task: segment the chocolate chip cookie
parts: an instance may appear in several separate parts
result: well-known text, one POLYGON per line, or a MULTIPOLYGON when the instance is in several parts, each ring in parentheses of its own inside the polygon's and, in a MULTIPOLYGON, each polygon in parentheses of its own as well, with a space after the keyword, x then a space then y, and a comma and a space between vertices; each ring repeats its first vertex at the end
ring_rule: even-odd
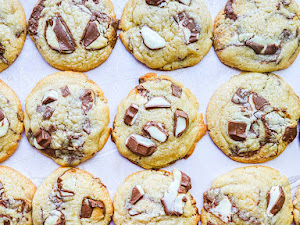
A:
POLYGON ((226 65, 246 71, 261 72, 269 72, 287 68, 294 62, 299 52, 299 44, 300 38, 299 34, 300 24, 300 10, 295 0, 228 0, 224 9, 222 9, 215 20, 214 37, 214 48, 220 60, 226 65))
POLYGON ((293 209, 291 195, 291 190, 290 185, 286 177, 281 175, 280 172, 268 167, 257 166, 255 167, 249 167, 239 168, 232 171, 217 178, 213 183, 210 189, 204 193, 204 206, 201 213, 201 221, 203 225, 223 225, 228 224, 232 225, 236 224, 241 225, 257 225, 261 224, 268 225, 276 224, 285 225, 290 225, 293 219, 292 212, 293 209))
POLYGON ((204 123, 202 114, 197 112, 199 105, 194 95, 180 83, 167 76, 157 76, 157 74, 149 73, 139 79, 139 85, 129 93, 129 95, 120 103, 114 123, 114 128, 112 134, 112 138, 116 144, 120 153, 134 163, 142 167, 147 169, 164 167, 180 159, 191 155, 197 143, 206 132, 206 126, 204 123))
POLYGON ((89 224, 98 225, 107 225, 110 223, 113 213, 112 203, 105 185, 102 184, 99 178, 94 178, 93 175, 85 171, 75 168, 68 168, 60 168, 54 171, 51 175, 46 178, 35 194, 33 201, 33 212, 32 214, 34 225, 62 225, 66 224, 79 225, 85 225, 89 224))
POLYGON ((210 136, 215 143, 227 156, 236 161, 247 163, 261 163, 275 158, 283 152, 289 143, 293 141, 297 134, 297 125, 300 115, 300 102, 298 97, 289 85, 279 76, 272 74, 250 73, 244 73, 235 76, 217 90, 211 99, 207 111, 207 118, 208 128, 210 136))
POLYGON ((110 55, 115 45, 117 37, 117 21, 111 0, 40 0, 34 8, 28 23, 28 30, 30 35, 36 46, 46 61, 52 66, 61 70, 86 71, 93 69, 102 64, 110 55))
POLYGON ((295 224, 298 225, 300 224, 300 186, 299 186, 297 191, 296 194, 296 195, 293 202, 294 209, 293 212, 295 224))
POLYGON ((116 225, 143 224, 157 224, 180 225, 197 225, 200 219, 196 205, 196 202, 189 191, 192 187, 190 177, 184 173, 174 168, 173 173, 161 170, 156 171, 152 170, 138 172, 129 176, 119 188, 114 198, 114 205, 115 211, 113 219, 116 225))
POLYGON ((127 50, 132 53, 135 58, 146 65, 151 68, 163 70, 172 70, 180 68, 192 66, 200 62, 210 49, 212 44, 211 38, 212 36, 212 22, 210 14, 203 0, 129 0, 123 12, 120 24, 121 33, 120 37, 127 50))
POLYGON ((103 148, 110 134, 110 128, 108 128, 109 118, 109 111, 106 100, 101 89, 93 81, 88 80, 87 76, 81 73, 71 72, 60 72, 49 76, 40 81, 32 91, 26 100, 25 125, 26 134, 30 144, 62 166, 75 166, 84 161, 92 157, 103 148))
POLYGON ((17 96, 13 90, 5 83, 0 79, 0 162, 2 162, 12 155, 17 148, 18 147, 18 143, 21 137, 23 130, 23 117, 22 107, 20 102, 17 96))
POLYGON ((35 193, 36 189, 35 185, 26 177, 17 171, 9 167, 4 166, 0 166, 0 223, 6 225, 32 225, 32 214, 31 216, 32 208, 32 200, 35 193))
POLYGON ((0 63, 0 72, 4 70, 10 66, 16 59, 20 53, 23 47, 25 41, 26 35, 26 19, 24 11, 22 6, 18 0, 1 0, 0 3, 0 63))

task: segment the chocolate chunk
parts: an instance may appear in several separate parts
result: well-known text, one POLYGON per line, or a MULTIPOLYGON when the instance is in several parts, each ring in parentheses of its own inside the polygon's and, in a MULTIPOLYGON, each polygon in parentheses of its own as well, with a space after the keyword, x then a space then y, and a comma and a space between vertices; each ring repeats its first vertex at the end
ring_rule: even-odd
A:
POLYGON ((38 34, 37 30, 39 22, 41 15, 42 12, 44 8, 45 8, 44 3, 46 0, 40 0, 34 8, 32 13, 28 22, 28 33, 34 37, 34 39, 37 39, 37 34, 38 34))
POLYGON ((164 124, 153 121, 150 121, 152 122, 148 122, 145 126, 144 124, 143 130, 147 135, 162 143, 166 142, 169 136, 168 132, 165 128, 164 124))
POLYGON ((54 90, 51 89, 46 92, 42 101, 42 105, 43 103, 44 105, 49 104, 57 100, 58 99, 57 92, 54 90))
POLYGON ((80 100, 82 101, 82 108, 86 114, 91 108, 92 110, 94 99, 94 92, 90 89, 85 89, 84 92, 84 94, 80 96, 80 100))
POLYGON ((258 110, 263 110, 263 108, 267 105, 269 105, 268 101, 264 98, 255 93, 253 95, 253 101, 255 105, 255 108, 258 110))
POLYGON ((284 204, 285 200, 285 194, 282 187, 280 186, 273 186, 267 194, 267 213, 272 215, 275 216, 282 208, 284 204))
POLYGON ((90 120, 87 118, 85 118, 85 119, 82 126, 85 133, 86 132, 88 134, 92 133, 91 132, 91 127, 90 120))
POLYGON ((139 110, 139 107, 137 105, 133 104, 131 104, 127 110, 126 110, 124 118, 124 123, 129 126, 132 126, 135 122, 136 121, 139 110))
POLYGON ((43 115, 43 120, 46 120, 51 118, 55 110, 55 109, 52 108, 48 106, 45 108, 45 111, 43 115))
POLYGON ((146 0, 146 3, 149 5, 156 6, 158 6, 162 3, 166 1, 164 0, 146 0))
POLYGON ((245 45, 250 47, 254 50, 256 54, 261 54, 261 53, 264 48, 264 46, 262 45, 249 40, 248 39, 245 43, 245 45))
POLYGON ((100 36, 100 31, 99 33, 97 22, 95 21, 90 21, 87 26, 83 35, 81 42, 84 47, 87 47, 92 43, 100 36))
POLYGON ((293 127, 289 126, 290 127, 286 127, 284 134, 282 138, 283 141, 291 143, 289 142, 291 142, 296 138, 297 132, 297 127, 293 127))
POLYGON ((53 124, 52 123, 49 127, 48 131, 51 133, 57 131, 57 129, 55 125, 53 124))
POLYGON ((189 6, 191 2, 191 0, 176 0, 182 4, 189 6))
POLYGON ((51 135, 46 131, 42 128, 40 128, 35 134, 34 132, 34 136, 36 140, 37 144, 44 148, 48 148, 50 146, 51 142, 51 135))
POLYGON ((272 55, 276 53, 279 48, 279 46, 275 44, 270 44, 269 46, 268 44, 263 54, 264 55, 272 55))
POLYGON ((0 123, 3 119, 4 121, 5 116, 2 110, 0 108, 0 123))
POLYGON ((252 93, 248 90, 240 88, 238 88, 238 89, 234 94, 231 100, 233 103, 238 104, 244 104, 248 103, 250 94, 252 93))
POLYGON ((99 208, 103 210, 105 209, 105 207, 102 201, 98 200, 94 200, 89 198, 84 198, 82 202, 81 212, 80 214, 80 218, 91 218, 94 208, 99 208))
POLYGON ((145 46, 151 50, 158 50, 164 48, 167 44, 167 43, 163 37, 157 32, 149 27, 148 25, 144 25, 141 29, 140 32, 143 39, 143 44, 144 42, 145 46))
POLYGON ((234 11, 233 6, 232 8, 233 0, 228 0, 225 6, 225 14, 226 18, 228 18, 235 21, 236 19, 237 21, 238 16, 234 11))
POLYGON ((245 43, 245 45, 250 47, 254 50, 256 54, 267 55, 272 55, 276 53, 279 48, 279 46, 275 44, 270 44, 265 47, 265 46, 258 43, 254 42, 250 40, 247 40, 245 43))
POLYGON ((139 185, 135 186, 132 190, 132 196, 131 194, 130 204, 134 205, 135 204, 140 200, 142 199, 145 193, 144 192, 141 186, 139 185))
POLYGON ((246 137, 246 132, 247 124, 243 122, 234 121, 230 121, 228 124, 228 133, 230 137, 231 138, 236 141, 242 141, 246 140, 247 136, 246 137))
POLYGON ((142 86, 143 85, 138 85, 136 88, 139 94, 145 97, 149 94, 149 91, 142 86))
POLYGON ((185 11, 178 13, 175 17, 174 15, 174 19, 183 30, 184 35, 186 44, 194 43, 194 42, 198 41, 199 37, 200 30, 201 30, 199 25, 197 24, 196 24, 195 20, 189 17, 185 11))
POLYGON ((3 223, 4 221, 4 225, 10 225, 10 221, 8 220, 4 220, 3 223))
POLYGON ((182 172, 180 173, 182 174, 180 186, 178 190, 178 193, 185 194, 192 188, 191 182, 191 178, 186 174, 182 172))
POLYGON ((68 137, 69 141, 69 147, 71 147, 67 149, 71 150, 77 150, 82 148, 85 142, 81 134, 73 134, 68 137))
POLYGON ((153 154, 157 147, 156 146, 150 139, 144 137, 137 134, 132 134, 126 141, 126 145, 129 150, 134 153, 138 155, 145 156, 150 156, 153 154))
POLYGON ((182 88, 177 85, 176 86, 173 82, 171 86, 172 90, 172 95, 176 97, 181 98, 182 92, 182 88))
POLYGON ((174 135, 175 137, 179 137, 188 129, 189 123, 189 118, 188 114, 181 110, 177 109, 175 112, 174 119, 174 135))
POLYGON ((63 97, 66 97, 71 94, 69 89, 67 85, 61 88, 60 89, 63 97))
POLYGON ((162 108, 170 108, 171 106, 171 102, 170 102, 163 96, 159 96, 155 97, 152 97, 145 105, 145 107, 148 111, 149 109, 162 108))
POLYGON ((61 53, 69 54, 74 52, 76 44, 72 34, 67 25, 60 14, 58 13, 57 12, 57 16, 49 19, 46 22, 45 33, 45 37, 50 48, 61 53), (51 33, 55 32, 54 33, 56 39, 51 41, 50 37, 52 37, 51 33))
POLYGON ((0 43, 0 61, 1 59, 4 63, 8 64, 8 62, 4 56, 5 51, 5 47, 0 43))

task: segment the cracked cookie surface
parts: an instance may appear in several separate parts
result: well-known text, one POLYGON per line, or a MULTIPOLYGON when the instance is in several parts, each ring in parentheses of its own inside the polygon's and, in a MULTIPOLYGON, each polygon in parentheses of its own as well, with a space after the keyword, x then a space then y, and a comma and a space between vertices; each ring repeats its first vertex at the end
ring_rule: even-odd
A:
POLYGON ((139 79, 139 85, 129 93, 129 95, 120 103, 114 123, 114 128, 112 132, 112 138, 116 144, 120 153, 134 163, 142 167, 147 169, 164 167, 180 159, 191 155, 197 143, 206 132, 206 126, 204 123, 202 114, 197 112, 199 105, 194 95, 180 83, 167 76, 158 76, 154 73, 149 73, 139 79))
POLYGON ((25 129, 27 137, 30 143, 45 155, 53 159, 59 164, 63 166, 75 166, 84 161, 92 157, 103 148, 110 134, 110 128, 108 127, 109 119, 109 111, 106 100, 101 89, 93 81, 88 80, 87 76, 81 73, 71 72, 59 72, 45 78, 38 83, 27 98, 25 108, 26 108, 25 117, 25 129))
POLYGON ((225 8, 220 11, 215 21, 214 36, 214 48, 220 60, 226 65, 246 71, 261 72, 271 72, 289 67, 295 60, 299 52, 299 43, 300 39, 299 35, 300 23, 300 10, 295 0, 228 0, 225 8))
POLYGON ((116 225, 140 225, 145 224, 168 225, 194 225, 198 224, 200 217, 196 206, 196 202, 189 191, 192 187, 190 177, 184 173, 176 169, 171 173, 161 170, 156 171, 152 170, 138 172, 129 176, 119 188, 114 198, 114 205, 115 211, 113 219, 116 225))
POLYGON ((203 225, 223 225, 227 224, 232 225, 236 224, 243 225, 257 225, 262 224, 269 225, 273 224, 290 225, 293 219, 292 212, 293 209, 291 195, 291 189, 287 178, 283 176, 276 170, 269 167, 259 166, 247 167, 236 169, 215 179, 210 189, 204 193, 204 206, 201 212, 201 221, 203 225))
POLYGON ((289 85, 283 79, 276 75, 272 74, 248 73, 244 73, 235 76, 217 90, 211 99, 207 111, 207 118, 208 128, 210 136, 215 143, 227 156, 236 161, 247 163, 261 163, 272 159, 278 156, 284 151, 288 144, 294 140, 297 134, 297 125, 300 115, 300 103, 299 98, 289 85))
POLYGON ((18 0, 0 0, 0 6, 1 4, 0 11, 0 72, 4 70, 10 66, 16 59, 20 53, 23 47, 25 41, 26 35, 26 21, 25 14, 23 8, 18 0))
POLYGON ((52 66, 60 70, 87 71, 97 67, 103 63, 110 55, 115 45, 117 37, 117 22, 111 0, 40 0, 34 8, 28 23, 28 31, 36 46, 46 61, 52 66))
POLYGON ((100 225, 107 225, 110 223, 113 213, 112 203, 105 185, 102 184, 99 178, 94 178, 93 175, 85 171, 75 168, 66 168, 60 168, 56 170, 47 177, 38 189, 33 200, 33 213, 32 215, 34 224, 39 225, 70 225, 68 224, 77 225, 91 224, 100 225))
POLYGON ((151 68, 163 70, 172 70, 180 68, 192 66, 200 62, 207 53, 211 47, 212 43, 211 39, 212 35, 212 22, 210 14, 203 0, 129 0, 124 10, 120 23, 121 32, 120 37, 127 50, 132 53, 135 58, 146 65, 151 68))
POLYGON ((4 166, 0 166, 0 223, 6 225, 32 225, 32 214, 31 216, 32 208, 32 200, 35 193, 36 189, 35 185, 26 177, 17 171, 9 167, 4 166))
POLYGON ((22 107, 20 102, 17 96, 13 90, 6 84, 1 80, 0 81, 0 139, 0 162, 5 160, 12 155, 17 148, 18 147, 18 143, 21 138, 23 130, 23 117, 22 107))

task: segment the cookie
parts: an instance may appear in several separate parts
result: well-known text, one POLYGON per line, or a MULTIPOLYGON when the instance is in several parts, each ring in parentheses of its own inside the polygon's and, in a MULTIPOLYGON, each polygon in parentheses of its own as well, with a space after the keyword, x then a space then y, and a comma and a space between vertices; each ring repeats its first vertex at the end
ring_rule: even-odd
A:
POLYGON ((207 123, 210 136, 216 145, 228 156, 233 160, 245 163, 261 163, 275 158, 283 152, 289 143, 293 141, 297 134, 297 125, 300 115, 300 102, 298 97, 289 85, 279 76, 272 74, 250 73, 244 73, 233 77, 216 91, 209 103, 207 111, 207 123))
POLYGON ((270 72, 287 68, 294 62, 299 52, 299 44, 300 38, 299 34, 300 24, 300 10, 295 0, 257 0, 253 1, 247 0, 228 0, 224 9, 222 9, 215 20, 214 33, 214 48, 220 60, 226 65, 246 71, 261 72, 270 72))
POLYGON ((206 132, 206 126, 204 123, 202 114, 197 112, 199 105, 194 95, 180 83, 167 76, 159 76, 153 73, 149 73, 139 79, 139 85, 129 93, 129 95, 120 103, 114 123, 114 127, 112 133, 112 138, 121 154, 134 163, 146 169, 157 168, 164 167, 182 158, 190 156, 192 154, 197 143, 206 132))
POLYGON ((21 137, 23 130, 23 117, 22 107, 20 102, 17 96, 13 90, 5 83, 0 79, 0 162, 2 162, 12 155, 17 148, 18 147, 18 143, 21 137))
POLYGON ((31 216, 32 208, 32 200, 35 193, 36 189, 35 185, 26 177, 17 171, 9 167, 4 166, 0 166, 0 223, 6 225, 32 225, 32 214, 31 216))
POLYGON ((10 66, 16 59, 20 53, 23 47, 25 40, 27 31, 26 30, 26 19, 23 7, 18 0, 1 0, 0 3, 0 32, 0 72, 4 70, 10 66))
POLYGON ((211 38, 212 36, 212 20, 209 12, 203 0, 129 0, 125 7, 120 23, 121 32, 119 36, 125 47, 135 58, 149 67, 154 69, 167 70, 172 70, 192 66, 200 62, 210 49, 212 44, 211 38))
POLYGON ((100 225, 107 225, 110 223, 113 213, 112 203, 105 185, 102 184, 99 178, 94 178, 93 175, 85 171, 75 168, 68 168, 60 168, 54 171, 51 175, 47 177, 38 189, 33 200, 33 212, 32 214, 34 225, 62 225, 66 224, 79 225, 85 225, 89 224, 100 225))
POLYGON ((292 212, 293 209, 291 195, 291 189, 287 178, 283 176, 276 170, 269 167, 259 166, 255 166, 236 169, 215 179, 210 189, 204 193, 204 206, 201 213, 201 219, 202 225, 223 225, 227 224, 232 225, 236 224, 241 225, 256 225, 261 224, 270 225, 275 224, 286 225, 290 225, 293 219, 292 212))
POLYGON ((117 21, 111 0, 40 0, 34 8, 28 23, 28 31, 37 48, 46 61, 52 66, 60 70, 87 71, 95 68, 102 64, 110 55, 115 45, 117 37, 117 21))
POLYGON ((109 119, 109 111, 106 100, 101 89, 93 81, 89 80, 85 74, 73 72, 59 72, 42 79, 35 87, 27 98, 25 108, 26 110, 24 123, 27 137, 31 145, 32 145, 45 155, 53 159, 59 164, 63 166, 75 166, 84 161, 92 157, 103 148, 110 134, 110 128, 108 127, 109 119))
POLYGON ((161 170, 155 171, 154 170, 142 171, 130 175, 119 188, 114 198, 114 208, 115 210, 113 220, 116 225, 143 224, 157 224, 180 225, 197 225, 200 219, 196 205, 196 202, 189 191, 192 187, 190 177, 184 173, 174 168, 173 173, 161 170))

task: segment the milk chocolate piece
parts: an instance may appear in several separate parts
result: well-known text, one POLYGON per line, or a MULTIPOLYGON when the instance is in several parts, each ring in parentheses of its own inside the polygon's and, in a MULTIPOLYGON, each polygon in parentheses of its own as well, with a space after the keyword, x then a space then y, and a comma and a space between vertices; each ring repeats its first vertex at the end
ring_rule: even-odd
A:
POLYGON ((243 122, 235 121, 230 121, 228 124, 228 133, 230 137, 231 138, 236 141, 242 141, 246 140, 247 136, 246 137, 246 132, 247 124, 243 122))
POLYGON ((57 100, 57 92, 53 90, 48 90, 45 94, 45 95, 42 101, 42 104, 45 105, 49 104, 57 100))
POLYGON ((85 113, 89 111, 93 107, 94 97, 93 99, 94 94, 92 90, 90 89, 86 89, 85 88, 84 93, 81 97, 80 95, 80 99, 82 102, 82 109, 83 109, 85 113))
POLYGON ((2 110, 0 108, 0 123, 3 119, 4 121, 5 116, 2 110))
POLYGON ((197 24, 196 24, 195 20, 188 16, 186 12, 185 11, 178 13, 175 17, 174 15, 174 19, 178 24, 179 26, 183 28, 183 31, 185 39, 186 44, 194 43, 194 42, 198 41, 199 37, 200 30, 201 30, 199 25, 197 24), (186 30, 187 28, 188 30, 188 31, 186 30))
POLYGON ((47 120, 51 118, 55 110, 55 109, 52 108, 48 106, 45 108, 45 111, 43 115, 43 120, 47 120))
POLYGON ((34 132, 34 136, 36 140, 36 141, 40 146, 44 148, 48 148, 50 146, 51 142, 51 135, 46 131, 42 128, 40 128, 35 134, 34 132))
POLYGON ((266 49, 265 46, 258 43, 254 42, 250 40, 249 40, 245 42, 245 45, 248 46, 254 50, 256 54, 267 55, 272 55, 276 53, 279 48, 279 46, 275 44, 270 44, 266 46, 266 49))
POLYGON ((187 113, 186 113, 182 110, 177 109, 175 112, 174 119, 174 135, 175 137, 179 137, 188 129, 189 123, 189 117, 187 113))
POLYGON ((142 186, 137 185, 139 186, 135 186, 132 190, 132 193, 130 201, 130 204, 134 205, 135 204, 140 200, 143 198, 144 194, 144 192, 142 188, 140 187, 142 186))
POLYGON ((90 120, 87 118, 85 118, 85 119, 82 126, 85 133, 86 132, 88 134, 92 133, 91 132, 91 127, 90 120))
POLYGON ((135 122, 136 121, 139 110, 139 107, 137 105, 133 104, 131 104, 127 110, 126 110, 124 118, 124 123, 129 126, 132 126, 135 122))
POLYGON ((297 132, 297 127, 293 127, 289 126, 290 127, 286 127, 284 134, 282 138, 283 141, 287 142, 291 142, 296 138, 297 132))
POLYGON ((126 141, 126 145, 129 150, 134 153, 138 155, 145 156, 151 156, 154 152, 156 149, 156 145, 149 139, 144 137, 137 134, 132 134, 126 141))
POLYGON ((238 104, 243 104, 241 105, 248 103, 250 94, 252 93, 248 90, 240 88, 238 88, 238 89, 234 94, 231 100, 233 103, 238 104))
POLYGON ((82 202, 81 212, 80 214, 80 218, 91 218, 94 208, 99 208, 104 210, 105 208, 105 207, 102 201, 98 200, 94 200, 89 198, 84 198, 82 202))
POLYGON ((44 7, 44 2, 47 0, 40 0, 36 5, 33 10, 33 11, 28 22, 28 33, 33 36, 34 39, 37 39, 37 29, 41 15, 42 12, 45 6, 44 7))
POLYGON ((255 105, 255 107, 257 110, 261 110, 267 105, 269 105, 268 101, 264 98, 255 93, 253 95, 253 101, 255 105))
POLYGON ((228 1, 225 6, 225 14, 226 18, 228 18, 235 21, 235 19, 236 21, 238 17, 237 15, 234 11, 233 6, 232 8, 233 0, 228 0, 228 1))
POLYGON ((0 43, 0 61, 1 59, 4 63, 8 64, 8 62, 4 56, 5 51, 5 47, 0 43))
POLYGON ((73 53, 75 50, 76 45, 72 34, 67 25, 60 14, 58 13, 57 12, 57 16, 49 19, 46 22, 45 33, 45 37, 50 48, 61 53, 68 54, 73 53), (53 30, 54 34, 55 34, 56 40, 52 43, 52 39, 51 41, 48 36, 48 32, 53 32, 49 30, 53 30), (58 41, 58 46, 57 46, 53 44, 54 42, 57 43, 58 41))
POLYGON ((178 193, 181 193, 186 194, 192 187, 191 182, 191 178, 186 174, 182 172, 180 173, 182 174, 180 186, 178 190, 178 193))
POLYGON ((270 190, 267 194, 267 204, 268 208, 267 209, 267 213, 271 214, 274 216, 281 210, 284 204, 285 200, 285 194, 282 187, 280 186, 275 186, 270 189, 270 190), (271 204, 273 205, 270 205, 271 204))
POLYGON ((156 6, 158 6, 162 3, 166 1, 164 0, 146 0, 146 3, 149 5, 156 6))
POLYGON ((177 85, 176 86, 173 82, 171 86, 172 90, 172 95, 176 97, 181 98, 182 92, 182 88, 177 85))
POLYGON ((162 108, 170 108, 171 106, 171 102, 163 96, 156 96, 158 97, 152 97, 145 105, 145 107, 148 111, 149 109, 162 108))
POLYGON ((136 88, 139 94, 145 97, 148 95, 149 91, 142 86, 143 85, 138 85, 136 88))
POLYGON ((51 133, 57 131, 57 129, 55 125, 53 124, 52 123, 49 127, 48 131, 51 133))
POLYGON ((165 128, 164 124, 153 121, 149 122, 145 125, 144 125, 143 129, 145 133, 149 136, 162 143, 166 142, 169 136, 168 132, 165 128))
POLYGON ((61 88, 60 89, 63 97, 66 97, 71 94, 69 89, 67 85, 61 88))

